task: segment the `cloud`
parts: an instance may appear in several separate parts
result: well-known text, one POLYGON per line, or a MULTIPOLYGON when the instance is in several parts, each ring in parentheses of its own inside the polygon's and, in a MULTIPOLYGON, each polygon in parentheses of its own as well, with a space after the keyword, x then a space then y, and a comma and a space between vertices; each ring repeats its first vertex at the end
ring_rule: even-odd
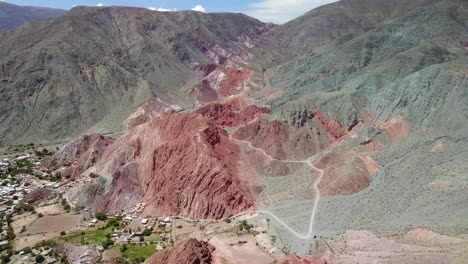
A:
POLYGON ((206 9, 201 5, 196 5, 195 7, 190 10, 195 11, 196 11, 205 13, 206 11, 206 9))
POLYGON ((149 7, 148 9, 152 10, 152 11, 167 12, 173 11, 177 11, 176 9, 172 9, 160 8, 149 7))
POLYGON ((99 3, 95 6, 101 7, 105 5, 103 3, 99 3))
POLYGON ((261 1, 250 4, 250 10, 246 13, 249 15, 265 22, 284 23, 297 17, 319 6, 338 1, 336 0, 259 0, 261 1))

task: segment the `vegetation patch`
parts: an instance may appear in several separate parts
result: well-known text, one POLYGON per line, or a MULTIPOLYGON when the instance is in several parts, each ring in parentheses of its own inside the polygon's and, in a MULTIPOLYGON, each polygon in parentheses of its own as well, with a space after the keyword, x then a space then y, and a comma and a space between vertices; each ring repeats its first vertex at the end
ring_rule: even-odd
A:
POLYGON ((60 241, 62 241, 70 243, 75 243, 85 245, 97 246, 101 246, 108 241, 108 237, 112 234, 112 228, 108 227, 106 228, 100 228, 86 232, 82 232, 64 236, 59 238, 60 241))

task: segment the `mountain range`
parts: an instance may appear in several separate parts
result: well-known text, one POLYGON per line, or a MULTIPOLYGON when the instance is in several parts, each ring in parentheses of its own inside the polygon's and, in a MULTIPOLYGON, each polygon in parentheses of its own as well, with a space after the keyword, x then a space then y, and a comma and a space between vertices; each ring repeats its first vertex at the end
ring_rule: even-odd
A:
POLYGON ((48 8, 39 7, 19 6, 1 1, 0 2, 0 32, 5 31, 11 30, 28 22, 34 21, 41 20, 62 15, 67 12, 65 10, 48 8))
MULTIPOLYGON (((25 24, 0 36, 0 146, 33 142, 45 144, 68 143, 48 162, 51 168, 76 181, 65 197, 75 206, 83 206, 112 214, 131 210, 144 201, 144 214, 151 216, 171 215, 193 219, 218 220, 253 211, 269 212, 269 230, 289 252, 305 256, 317 235, 332 240, 344 234, 343 242, 359 236, 349 230, 365 230, 384 236, 403 234, 413 227, 421 227, 447 235, 459 235, 466 231, 468 213, 466 209, 468 129, 468 2, 463 0, 343 0, 313 10, 283 25, 264 23, 240 13, 157 12, 146 9, 126 7, 77 7, 58 17, 25 24)), ((323 250, 321 254, 330 256, 336 263, 365 263, 355 255, 323 250)), ((212 246, 192 240, 183 245, 203 248, 203 260, 214 251, 212 246)), ((412 255, 392 256, 389 263, 411 263, 412 255)), ((431 263, 439 263, 440 258, 457 259, 459 251, 449 251, 447 255, 434 257, 431 263)), ((160 255, 165 259, 177 259, 176 248, 160 255)))

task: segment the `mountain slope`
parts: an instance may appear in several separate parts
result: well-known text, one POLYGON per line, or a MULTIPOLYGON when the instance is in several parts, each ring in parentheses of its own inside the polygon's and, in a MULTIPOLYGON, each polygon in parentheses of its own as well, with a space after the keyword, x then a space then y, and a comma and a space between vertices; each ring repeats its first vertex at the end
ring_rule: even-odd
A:
MULTIPOLYGON (((97 132, 122 132, 122 123, 138 107, 152 98, 157 98, 178 109, 196 103, 188 92, 199 82, 205 65, 230 68, 245 67, 245 61, 252 56, 247 52, 271 26, 241 14, 205 14, 198 12, 155 12, 147 9, 118 7, 102 8, 77 7, 57 19, 32 23, 3 35, 0 44, 0 92, 3 96, 0 100, 0 133, 3 143, 10 143, 60 139, 74 137, 90 129, 97 132)), ((222 74, 222 69, 215 73, 222 74)))
MULTIPOLYGON (((370 229, 380 233, 403 232, 408 225, 423 226, 444 232, 455 232, 466 223, 466 213, 463 208, 468 183, 462 173, 467 167, 459 162, 466 159, 468 124, 468 99, 467 50, 468 2, 458 0, 446 0, 416 9, 404 16, 381 23, 371 30, 343 42, 328 43, 312 49, 281 66, 268 70, 266 81, 271 86, 264 93, 280 93, 279 97, 269 101, 272 105, 270 118, 297 127, 303 126, 304 120, 313 117, 310 113, 323 112, 327 119, 333 118, 347 130, 357 132, 350 137, 341 139, 332 147, 315 156, 319 167, 325 170, 325 175, 335 175, 337 181, 329 181, 325 176, 319 186, 323 196, 329 192, 326 188, 331 184, 337 188, 343 187, 342 175, 349 172, 350 167, 363 168, 356 161, 364 153, 381 166, 369 179, 370 185, 356 194, 321 197, 315 228, 317 232, 332 233, 350 229, 370 229), (344 162, 352 155, 351 162, 344 162)), ((307 201, 287 201, 282 205, 291 209, 278 211, 284 218, 296 214, 298 219, 309 219, 309 213, 304 211, 311 206, 307 201)))
POLYGON ((402 16, 406 14, 415 8, 436 2, 438 0, 418 0, 414 1, 396 0, 344 0, 319 7, 283 25, 278 32, 278 37, 283 40, 287 47, 306 47, 315 46, 323 42, 331 40, 349 39, 373 28, 377 25, 386 20, 402 16))
POLYGON ((19 6, 0 1, 0 32, 11 30, 26 23, 33 21, 40 20, 52 17, 56 17, 64 14, 67 12, 64 10, 56 9, 39 7, 19 6))

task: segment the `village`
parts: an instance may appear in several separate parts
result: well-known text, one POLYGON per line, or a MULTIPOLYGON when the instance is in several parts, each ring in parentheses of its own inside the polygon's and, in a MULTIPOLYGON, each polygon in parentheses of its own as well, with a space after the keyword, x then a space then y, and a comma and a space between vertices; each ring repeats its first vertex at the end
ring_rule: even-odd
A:
MULTIPOLYGON (((73 207, 63 196, 77 179, 63 178, 42 165, 44 160, 52 154, 50 150, 21 149, 21 152, 0 156, 0 237, 0 256, 2 263, 68 263, 64 255, 55 249, 62 244, 69 246, 73 245, 87 248, 87 254, 103 261, 122 258, 134 263, 141 263, 154 253, 172 247, 176 242, 192 237, 208 240, 213 239, 220 248, 229 248, 229 250, 244 250, 248 248, 258 248, 257 245, 263 245, 263 251, 270 255, 282 254, 281 250, 274 250, 264 229, 255 229, 244 220, 208 222, 187 220, 177 217, 151 217, 142 215, 147 205, 145 202, 140 202, 130 211, 112 215, 101 212, 95 212, 91 208, 73 207)), ((255 251, 251 254, 260 255, 265 253, 255 251)))

